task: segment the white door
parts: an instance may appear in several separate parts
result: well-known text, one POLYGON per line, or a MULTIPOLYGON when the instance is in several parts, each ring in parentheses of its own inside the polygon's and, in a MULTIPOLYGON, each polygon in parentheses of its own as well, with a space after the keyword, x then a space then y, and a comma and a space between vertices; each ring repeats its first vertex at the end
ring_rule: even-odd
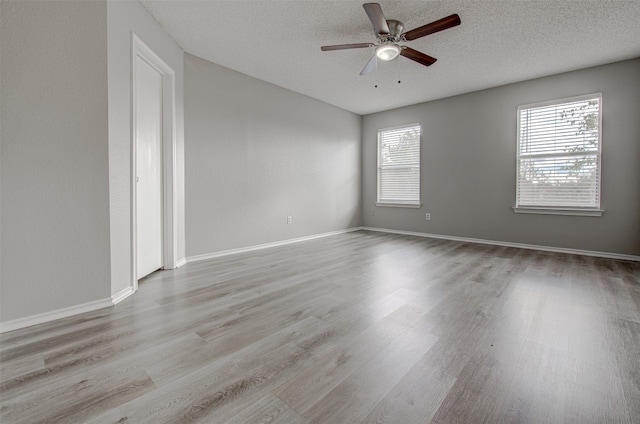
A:
POLYGON ((162 267, 162 74, 139 57, 136 57, 135 87, 136 147, 136 163, 137 173, 136 198, 137 270, 137 279, 141 278, 162 267))

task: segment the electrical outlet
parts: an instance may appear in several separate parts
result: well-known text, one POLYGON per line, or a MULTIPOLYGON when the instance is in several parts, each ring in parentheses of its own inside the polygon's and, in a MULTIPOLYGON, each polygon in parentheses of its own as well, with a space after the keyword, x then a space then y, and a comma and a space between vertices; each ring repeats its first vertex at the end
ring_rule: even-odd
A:
POLYGON ((292 224, 293 221, 292 216, 287 216, 287 224, 292 224))
POLYGON ((426 213, 426 219, 427 221, 431 220, 431 215, 430 213, 426 213))

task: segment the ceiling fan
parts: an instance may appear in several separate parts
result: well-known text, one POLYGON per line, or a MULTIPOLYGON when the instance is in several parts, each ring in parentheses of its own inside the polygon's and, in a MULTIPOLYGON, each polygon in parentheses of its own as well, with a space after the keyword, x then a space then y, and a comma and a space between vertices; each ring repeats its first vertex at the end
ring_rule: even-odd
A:
POLYGON ((402 22, 395 20, 388 20, 384 17, 381 7, 378 3, 364 3, 363 7, 373 26, 377 39, 376 43, 360 43, 322 46, 321 50, 326 51, 361 48, 376 47, 374 54, 362 70, 359 75, 368 75, 376 69, 378 59, 385 61, 391 61, 399 55, 403 56, 425 66, 431 66, 437 59, 409 47, 397 45, 399 42, 410 41, 459 25, 461 21, 459 16, 455 14, 403 33, 404 26, 402 22))

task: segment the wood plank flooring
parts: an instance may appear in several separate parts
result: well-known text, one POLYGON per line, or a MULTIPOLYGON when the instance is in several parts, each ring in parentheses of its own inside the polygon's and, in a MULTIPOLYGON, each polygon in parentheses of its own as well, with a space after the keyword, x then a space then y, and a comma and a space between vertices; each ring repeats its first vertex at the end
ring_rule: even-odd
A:
POLYGON ((140 283, 140 292, 114 307, 0 335, 0 423, 21 423, 343 423, 640 423, 640 263, 360 231, 269 249, 188 264, 178 270, 157 272, 140 283))

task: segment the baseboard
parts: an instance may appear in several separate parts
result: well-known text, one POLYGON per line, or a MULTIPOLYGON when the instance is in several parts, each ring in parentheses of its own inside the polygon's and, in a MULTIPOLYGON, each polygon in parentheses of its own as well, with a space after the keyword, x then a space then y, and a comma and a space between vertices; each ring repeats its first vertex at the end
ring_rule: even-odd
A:
MULTIPOLYGON (((447 240, 483 244, 526 249, 588 256, 640 262, 640 256, 623 254, 537 245, 490 240, 408 231, 371 227, 355 227, 346 229, 270 243, 200 255, 185 258, 179 261, 176 265, 180 267, 187 263, 194 262, 226 256, 296 243, 304 241, 361 230, 447 240)), ((127 287, 109 298, 73 306, 39 314, 3 322, 0 322, 0 334, 15 330, 104 308, 114 305, 122 301, 134 293, 133 288, 127 287)))
POLYGON ((547 246, 508 242, 481 239, 461 237, 417 232, 398 230, 370 227, 361 227, 362 230, 422 237, 474 243, 501 246, 543 251, 589 256, 640 262, 640 256, 613 253, 566 248, 547 246))
POLYGON ((186 258, 186 262, 188 263, 206 260, 240 253, 244 253, 268 248, 281 246, 320 238, 335 235, 361 230, 361 227, 353 227, 347 229, 318 234, 314 235, 291 239, 276 242, 268 243, 241 248, 233 249, 217 252, 206 254, 192 256, 186 258))
POLYGON ((4 333, 15 330, 28 327, 35 325, 84 313, 93 311, 104 308, 113 306, 112 300, 111 298, 108 298, 86 303, 56 310, 35 315, 30 316, 7 321, 0 323, 0 333, 4 333))
POLYGON ((115 305, 119 303, 136 292, 134 291, 133 287, 130 287, 130 286, 123 289, 111 297, 112 304, 115 305))

